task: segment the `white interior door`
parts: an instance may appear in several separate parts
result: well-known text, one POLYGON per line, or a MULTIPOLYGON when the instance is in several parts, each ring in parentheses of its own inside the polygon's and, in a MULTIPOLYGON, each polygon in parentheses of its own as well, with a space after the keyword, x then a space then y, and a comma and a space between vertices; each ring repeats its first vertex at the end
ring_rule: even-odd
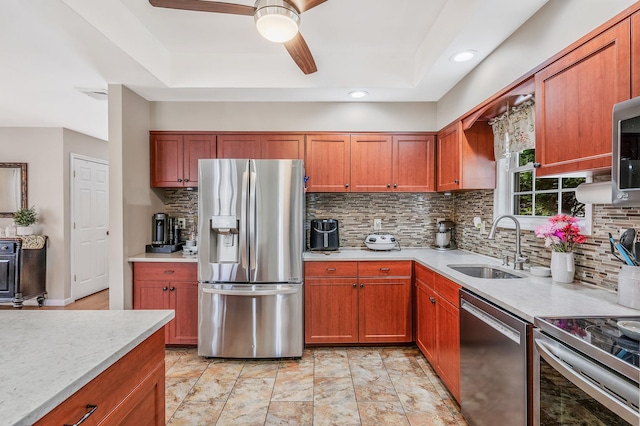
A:
POLYGON ((72 155, 72 180, 71 255, 72 260, 71 271, 71 297, 75 300, 108 288, 109 284, 108 275, 108 162, 72 155))

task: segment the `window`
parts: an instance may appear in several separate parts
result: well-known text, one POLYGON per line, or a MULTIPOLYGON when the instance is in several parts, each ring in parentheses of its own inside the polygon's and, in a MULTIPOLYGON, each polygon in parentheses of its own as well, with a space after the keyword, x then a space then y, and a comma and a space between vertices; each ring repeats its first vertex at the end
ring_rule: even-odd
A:
POLYGON ((523 229, 533 230, 541 224, 545 223, 548 217, 562 213, 582 218, 579 223, 584 233, 591 235, 591 205, 586 205, 577 201, 575 197, 575 189, 579 184, 589 181, 585 173, 579 173, 557 177, 536 177, 536 170, 533 166, 535 159, 535 149, 528 149, 518 153, 512 153, 510 158, 504 158, 497 161, 497 172, 498 180, 495 193, 494 212, 495 217, 501 214, 511 214, 517 216, 523 229))

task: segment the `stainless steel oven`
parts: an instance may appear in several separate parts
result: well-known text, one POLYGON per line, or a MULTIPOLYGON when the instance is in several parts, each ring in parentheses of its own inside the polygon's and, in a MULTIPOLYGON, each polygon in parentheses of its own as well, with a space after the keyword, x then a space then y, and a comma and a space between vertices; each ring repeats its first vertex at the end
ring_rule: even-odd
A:
POLYGON ((639 385, 640 375, 639 363, 640 353, 638 341, 622 334, 617 326, 618 318, 535 318, 535 324, 538 328, 534 330, 533 375, 533 426, 544 425, 604 425, 609 426, 626 425, 640 425, 640 389, 639 385))

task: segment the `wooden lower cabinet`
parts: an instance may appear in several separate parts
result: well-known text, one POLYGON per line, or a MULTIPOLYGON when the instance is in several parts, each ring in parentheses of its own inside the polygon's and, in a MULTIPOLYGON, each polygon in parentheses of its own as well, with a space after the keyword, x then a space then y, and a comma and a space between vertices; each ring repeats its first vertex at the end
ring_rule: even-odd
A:
POLYGON ((133 309, 171 309, 175 311, 175 317, 165 328, 166 344, 187 345, 197 345, 198 337, 198 298, 197 265, 193 263, 164 262, 160 263, 150 262, 134 262, 133 296, 133 309))
POLYGON ((307 262, 305 266, 305 342, 310 344, 361 343, 395 343, 412 341, 411 261, 391 261, 389 262, 307 262))
POLYGON ((77 424, 89 411, 93 411, 83 423, 89 425, 165 425, 165 363, 164 332, 159 330, 99 375, 38 421, 36 425, 50 425, 77 424))
POLYGON ((459 325, 459 304, 458 293, 461 286, 416 263, 415 268, 416 298, 416 343, 450 392, 460 403, 460 348, 459 325))

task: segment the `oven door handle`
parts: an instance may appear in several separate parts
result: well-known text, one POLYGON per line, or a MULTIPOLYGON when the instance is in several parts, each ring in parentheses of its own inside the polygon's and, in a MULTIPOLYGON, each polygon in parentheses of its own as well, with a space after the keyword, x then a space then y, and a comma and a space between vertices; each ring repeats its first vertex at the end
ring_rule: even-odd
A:
POLYGON ((632 424, 638 424, 640 417, 636 407, 635 411, 626 403, 634 400, 622 401, 629 396, 638 395, 638 388, 625 380, 616 376, 612 373, 574 352, 559 345, 553 346, 541 339, 535 338, 534 342, 539 355, 559 373, 583 391, 616 414, 632 424), (599 378, 603 381, 602 386, 598 386, 595 381, 599 378), (582 370, 582 375, 577 369, 582 370), (606 386, 607 390, 602 388, 606 386))
POLYGON ((294 294, 299 291, 299 287, 286 287, 279 289, 257 290, 224 289, 210 288, 202 288, 202 292, 208 294, 212 294, 230 296, 248 296, 252 297, 271 296, 294 294))

